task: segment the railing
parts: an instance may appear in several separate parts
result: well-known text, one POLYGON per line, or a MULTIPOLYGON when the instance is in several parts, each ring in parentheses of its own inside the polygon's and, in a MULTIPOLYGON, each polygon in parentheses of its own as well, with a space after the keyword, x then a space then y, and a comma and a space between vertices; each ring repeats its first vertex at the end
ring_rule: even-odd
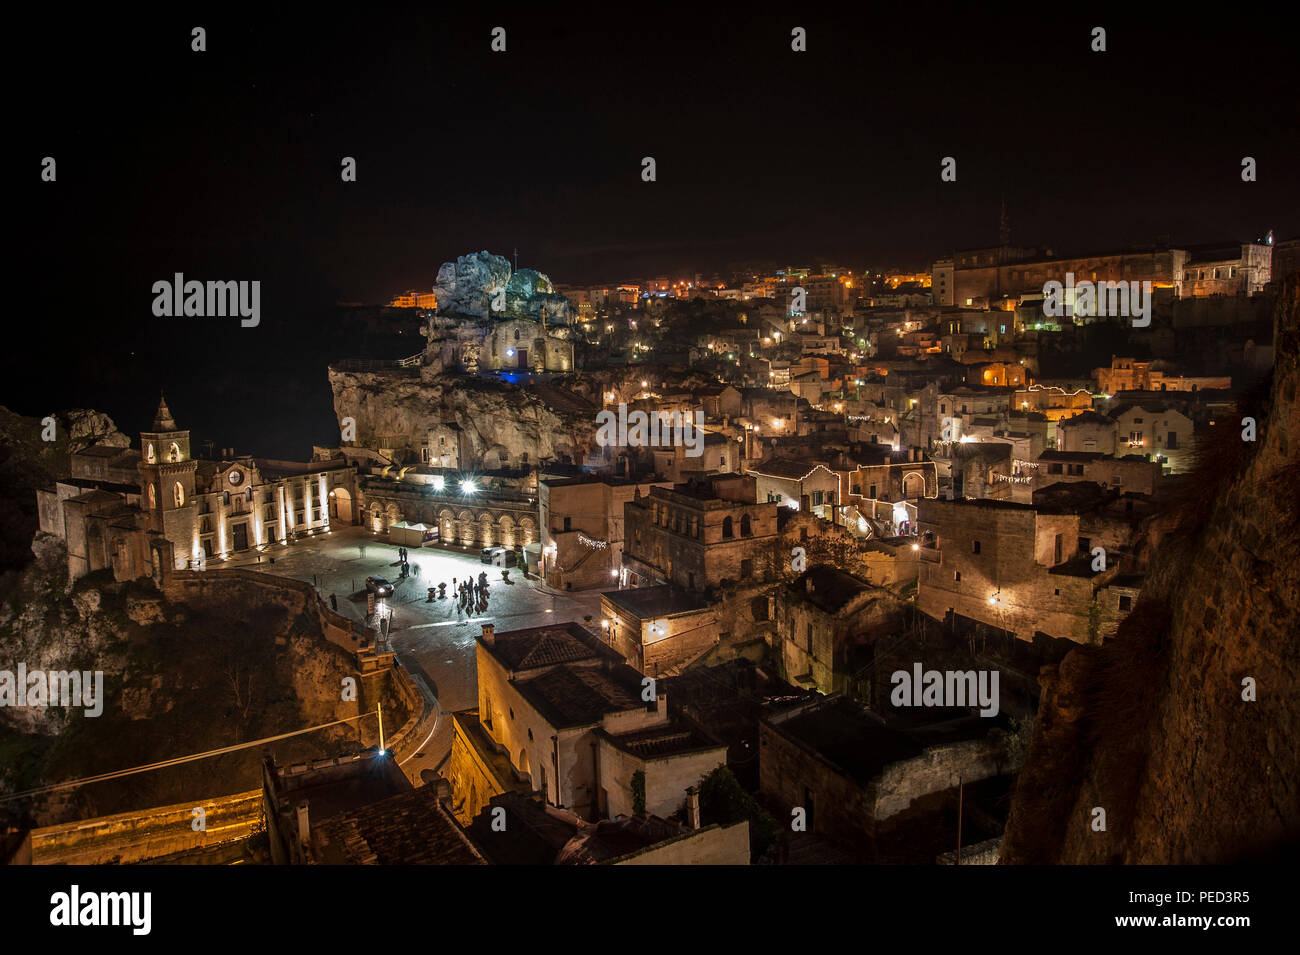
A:
POLYGON ((413 358, 419 358, 423 356, 412 356, 411 358, 391 360, 348 358, 335 363, 333 367, 339 371, 353 373, 381 373, 411 375, 418 375, 420 361, 411 362, 413 358))

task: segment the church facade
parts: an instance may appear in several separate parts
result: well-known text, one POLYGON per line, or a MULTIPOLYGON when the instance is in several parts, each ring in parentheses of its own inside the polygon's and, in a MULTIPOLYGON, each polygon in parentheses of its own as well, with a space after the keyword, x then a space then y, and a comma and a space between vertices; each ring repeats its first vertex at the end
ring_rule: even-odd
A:
POLYGON ((164 400, 160 402, 151 431, 141 433, 140 450, 91 448, 73 455, 71 477, 37 492, 41 531, 61 537, 67 545, 69 575, 72 580, 108 568, 118 581, 159 575, 162 569, 205 569, 209 560, 222 560, 284 544, 298 537, 328 532, 336 524, 357 524, 356 468, 342 459, 301 463, 232 456, 229 460, 199 460, 192 457, 189 430, 178 428, 164 400))

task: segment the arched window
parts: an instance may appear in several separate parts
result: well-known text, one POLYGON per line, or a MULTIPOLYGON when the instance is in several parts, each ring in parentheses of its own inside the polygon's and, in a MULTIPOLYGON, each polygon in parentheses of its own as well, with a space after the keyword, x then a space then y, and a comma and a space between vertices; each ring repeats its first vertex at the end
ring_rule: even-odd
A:
POLYGON ((147 463, 156 463, 156 456, 154 446, 151 442, 146 447, 146 453, 145 455, 147 463))
POLYGON ((174 462, 180 461, 182 456, 179 446, 176 442, 172 442, 169 449, 168 456, 168 460, 174 462))
POLYGON ((740 527, 741 535, 744 536, 750 536, 752 533, 752 524, 750 515, 746 514, 741 517, 740 527))
POLYGON ((180 482, 176 482, 174 485, 174 496, 175 506, 179 508, 184 505, 185 498, 184 489, 180 482))
POLYGON ((514 339, 516 342, 520 341, 520 332, 518 328, 514 329, 514 339))
POLYGON ((722 534, 723 538, 732 538, 734 535, 733 524, 733 520, 729 515, 723 519, 722 526, 722 534))
POLYGON ((148 486, 148 506, 152 509, 157 507, 157 500, 156 487, 152 482, 148 486))
POLYGON ((223 505, 229 507, 231 500, 231 496, 228 490, 223 493, 223 505))
POLYGON ((245 492, 245 498, 247 502, 252 503, 254 498, 254 493, 252 487, 248 487, 245 492))

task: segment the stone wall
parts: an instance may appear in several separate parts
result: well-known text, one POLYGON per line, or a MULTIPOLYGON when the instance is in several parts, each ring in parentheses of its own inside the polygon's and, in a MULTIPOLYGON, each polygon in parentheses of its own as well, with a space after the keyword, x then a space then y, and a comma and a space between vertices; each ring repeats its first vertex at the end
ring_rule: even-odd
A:
POLYGON ((613 865, 654 865, 661 866, 684 865, 748 865, 750 860, 749 821, 742 820, 729 826, 711 825, 686 835, 610 861, 613 865))
POLYGON ((1300 577, 1300 510, 1295 489, 1300 480, 1300 275, 1283 284, 1274 318, 1277 361, 1270 391, 1242 397, 1239 414, 1222 416, 1177 508, 1150 537, 1155 547, 1139 604, 1105 647, 1075 650, 1058 666, 1042 670, 1043 700, 1027 762, 1018 783, 1001 860, 1011 863, 1217 864, 1250 859, 1290 859, 1300 836, 1300 751, 1293 743, 1300 717, 1300 643, 1300 577), (1254 445, 1241 440, 1241 416, 1257 417, 1260 432, 1254 445), (1092 829, 1095 808, 1106 809, 1106 831, 1092 829), (1246 679, 1254 681, 1255 701, 1243 699, 1246 679))
POLYGON ((33 865, 100 865, 108 863, 130 864, 149 860, 173 853, 213 846, 242 839, 252 834, 260 822, 262 813, 262 791, 256 790, 222 797, 106 816, 40 828, 32 831, 33 865), (204 829, 196 832, 193 827, 195 807, 205 809, 204 829))

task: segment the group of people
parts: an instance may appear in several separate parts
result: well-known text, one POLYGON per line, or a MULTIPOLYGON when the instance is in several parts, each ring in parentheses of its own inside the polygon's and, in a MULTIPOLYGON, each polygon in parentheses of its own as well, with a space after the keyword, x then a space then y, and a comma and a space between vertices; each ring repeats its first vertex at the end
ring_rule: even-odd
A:
MULTIPOLYGON (((483 613, 488 607, 489 587, 486 573, 479 573, 477 583, 471 579, 461 580, 454 578, 451 585, 453 597, 457 602, 458 612, 462 610, 471 613, 483 613)), ((426 602, 430 603, 437 599, 446 599, 447 583, 440 583, 436 589, 436 597, 434 587, 429 587, 426 602)))
POLYGON ((463 610, 469 613, 482 613, 486 610, 488 605, 489 587, 486 573, 480 572, 477 581, 467 579, 463 581, 453 578, 452 587, 457 596, 458 610, 463 610))
POLYGON ((411 575, 413 570, 415 575, 418 579, 419 573, 419 565, 411 565, 408 558, 408 550, 404 547, 399 547, 399 555, 401 571, 400 575, 403 579, 411 575))

